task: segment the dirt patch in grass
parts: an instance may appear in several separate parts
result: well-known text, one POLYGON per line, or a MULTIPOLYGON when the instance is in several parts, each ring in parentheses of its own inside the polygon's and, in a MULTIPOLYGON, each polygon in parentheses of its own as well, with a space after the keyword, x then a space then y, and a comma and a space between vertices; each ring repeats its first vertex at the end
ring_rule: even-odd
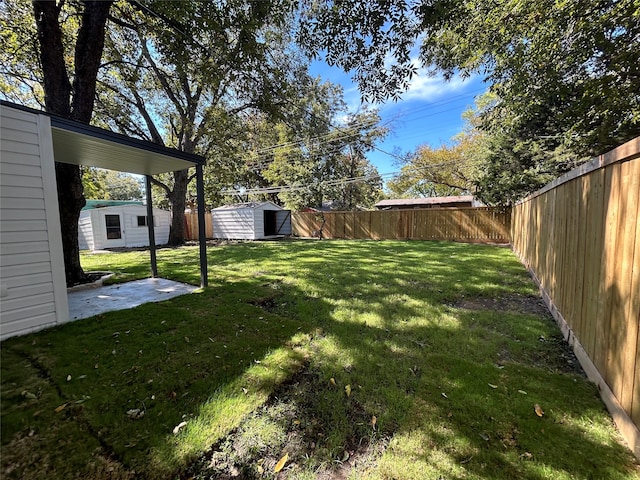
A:
MULTIPOLYGON (((505 294, 495 297, 468 297, 460 299, 450 306, 473 311, 484 311, 507 312, 529 315, 533 315, 544 318, 550 323, 554 321, 544 302, 539 296, 512 294, 505 294)), ((533 366, 563 373, 580 375, 586 378, 586 375, 568 342, 558 333, 547 336, 541 334, 538 338, 538 348, 529 350, 527 354, 527 361, 533 366)), ((498 354, 501 363, 512 361, 512 356, 508 349, 502 349, 498 354)))
POLYGON ((467 297, 454 302, 451 306, 468 310, 487 310, 513 312, 542 316, 551 316, 544 302, 540 297, 528 295, 515 294, 503 294, 497 297, 467 297))
POLYGON ((340 392, 339 398, 345 408, 344 424, 352 427, 344 436, 344 442, 338 449, 331 438, 335 431, 335 426, 324 417, 318 407, 318 396, 337 387, 323 380, 318 372, 314 372, 307 366, 303 371, 297 374, 273 393, 268 402, 242 422, 240 426, 215 444, 183 473, 181 478, 207 479, 261 479, 280 478, 303 473, 305 477, 319 480, 346 479, 353 470, 363 472, 374 468, 377 460, 383 453, 388 442, 371 427, 371 420, 359 403, 340 392), (279 474, 275 471, 278 464, 286 456, 287 460, 279 474))
POLYGON ((276 297, 261 297, 247 302, 268 312, 275 312, 278 308, 280 304, 276 297))

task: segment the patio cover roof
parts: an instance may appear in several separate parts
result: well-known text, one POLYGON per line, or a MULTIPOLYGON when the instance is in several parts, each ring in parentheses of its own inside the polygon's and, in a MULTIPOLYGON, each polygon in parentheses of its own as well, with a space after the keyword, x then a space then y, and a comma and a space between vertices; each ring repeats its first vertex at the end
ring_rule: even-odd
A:
POLYGON ((197 164, 204 164, 204 157, 165 147, 66 119, 58 117, 51 116, 52 136, 56 161, 78 165, 84 165, 143 175, 153 175, 166 172, 182 170, 192 167, 197 164))
POLYGON ((154 175, 166 172, 182 170, 205 163, 205 157, 165 147, 146 141, 137 139, 44 112, 8 102, 2 101, 2 104, 18 109, 50 117, 55 161, 64 163, 90 166, 143 175, 154 175))

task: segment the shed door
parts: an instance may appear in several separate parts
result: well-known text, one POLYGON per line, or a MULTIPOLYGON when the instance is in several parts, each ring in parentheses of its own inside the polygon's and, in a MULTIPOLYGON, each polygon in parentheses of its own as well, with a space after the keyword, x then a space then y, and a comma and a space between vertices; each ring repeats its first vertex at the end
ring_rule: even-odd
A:
POLYGON ((277 212, 273 210, 264 210, 264 236, 270 236, 277 235, 277 225, 276 220, 277 220, 276 216, 277 212))
POLYGON ((109 248, 125 246, 124 230, 122 228, 122 216, 119 214, 105 214, 105 226, 106 230, 105 243, 105 247, 109 248))

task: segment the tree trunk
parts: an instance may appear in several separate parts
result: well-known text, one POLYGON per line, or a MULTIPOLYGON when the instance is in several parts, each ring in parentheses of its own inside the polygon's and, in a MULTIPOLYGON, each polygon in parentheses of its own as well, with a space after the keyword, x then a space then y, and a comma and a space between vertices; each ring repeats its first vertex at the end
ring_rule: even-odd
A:
POLYGON ((173 171, 174 179, 174 187, 168 197, 172 207, 172 221, 168 243, 169 245, 176 246, 185 244, 185 215, 187 187, 189 178, 189 170, 173 171))
MULTIPOLYGON (((59 21, 60 9, 64 2, 34 1, 33 5, 38 34, 38 40, 43 73, 46 111, 85 123, 90 123, 94 105, 97 75, 104 45, 106 20, 113 1, 85 1, 75 49, 75 71, 72 97, 72 89, 65 63, 63 34, 59 21)), ((80 263, 78 237, 78 223, 80 212, 85 203, 79 166, 60 163, 56 163, 56 176, 67 286, 71 286, 81 282, 86 278, 80 263)))
POLYGON ((80 171, 78 166, 56 162, 56 178, 58 186, 58 198, 60 209, 60 215, 64 262, 67 286, 72 286, 82 282, 85 276, 80 263, 78 240, 78 224, 80 211, 86 203, 84 196, 80 171))

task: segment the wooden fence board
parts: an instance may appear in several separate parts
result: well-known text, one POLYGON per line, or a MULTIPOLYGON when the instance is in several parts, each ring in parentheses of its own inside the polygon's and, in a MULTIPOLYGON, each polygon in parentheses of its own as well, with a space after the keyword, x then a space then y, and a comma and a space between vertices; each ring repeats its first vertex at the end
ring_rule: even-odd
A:
POLYGON ((606 344, 605 335, 607 331, 606 322, 597 322, 598 316, 602 306, 601 298, 602 288, 602 267, 604 251, 604 240, 605 200, 604 194, 605 186, 605 173, 602 169, 592 173, 592 186, 591 201, 588 211, 589 215, 588 219, 589 251, 589 268, 586 275, 588 297, 587 298, 588 313, 586 319, 590 324, 589 328, 594 334, 590 348, 590 356, 600 372, 605 372, 606 344))
POLYGON ((589 162, 518 203, 512 210, 512 243, 514 250, 534 274, 555 317, 585 363, 585 368, 596 382, 622 433, 640 459, 640 341, 640 137, 610 153, 589 162))
MULTIPOLYGON (((198 219, 196 213, 191 213, 189 214, 185 214, 185 221, 186 225, 185 234, 185 239, 188 240, 194 241, 198 240, 199 236, 198 227, 198 219)), ((213 238, 213 224, 212 217, 211 213, 205 213, 205 236, 209 239, 213 238)))
POLYGON ((620 205, 622 185, 620 175, 621 164, 617 163, 604 170, 604 229, 603 252, 601 256, 601 276, 600 293, 598 297, 598 318, 609 318, 610 322, 598 322, 602 343, 600 363, 608 381, 607 382, 616 397, 621 398, 622 387, 621 382, 622 375, 620 353, 617 349, 621 341, 619 335, 626 330, 624 319, 616 305, 620 302, 621 286, 617 277, 621 270, 620 258, 621 248, 625 234, 620 230, 624 221, 622 216, 624 212, 620 205))
POLYGON ((619 295, 614 297, 612 316, 621 327, 616 331, 612 321, 612 331, 617 332, 611 337, 614 341, 610 348, 618 355, 610 357, 609 368, 615 370, 619 362, 621 375, 618 379, 621 391, 619 395, 621 405, 627 411, 632 412, 634 391, 638 388, 637 384, 640 371, 636 371, 637 367, 636 363, 640 316, 640 286, 637 281, 640 276, 640 239, 638 235, 640 224, 637 220, 640 212, 640 161, 623 163, 620 167, 621 186, 620 191, 620 213, 618 225, 618 251, 616 257, 616 264, 620 266, 615 284, 619 286, 619 295), (631 298, 631 302, 623 302, 627 298, 631 298), (626 321, 635 317, 638 321, 626 321))
POLYGON ((379 240, 383 239, 446 240, 472 242, 509 243, 510 239, 510 228, 511 216, 508 210, 486 207, 481 208, 396 210, 382 211, 347 212, 299 213, 292 214, 292 224, 294 235, 305 237, 312 236, 312 231, 319 231, 318 218, 325 218, 323 233, 323 238, 368 239, 379 240))

